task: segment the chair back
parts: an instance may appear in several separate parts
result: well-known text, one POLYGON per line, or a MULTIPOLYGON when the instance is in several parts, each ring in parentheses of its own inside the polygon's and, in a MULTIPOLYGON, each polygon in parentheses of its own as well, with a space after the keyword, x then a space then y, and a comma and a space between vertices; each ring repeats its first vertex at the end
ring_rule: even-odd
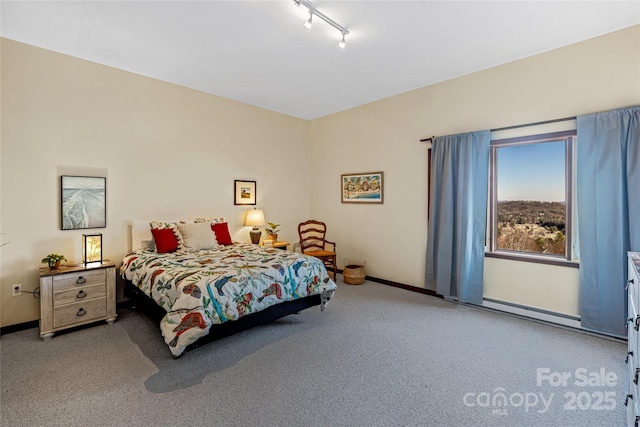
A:
POLYGON ((326 223, 314 220, 309 220, 299 224, 298 228, 301 250, 303 252, 310 250, 325 250, 326 223))

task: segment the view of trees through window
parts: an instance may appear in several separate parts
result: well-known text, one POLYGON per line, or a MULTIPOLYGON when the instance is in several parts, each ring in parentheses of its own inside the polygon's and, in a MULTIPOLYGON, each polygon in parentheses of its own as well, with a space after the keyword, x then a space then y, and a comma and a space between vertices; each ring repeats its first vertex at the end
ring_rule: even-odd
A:
POLYGON ((496 250, 502 250, 566 256, 566 180, 565 176, 566 160, 565 150, 566 144, 565 140, 517 144, 496 147, 496 179, 495 183, 497 192, 495 223, 496 231, 496 250))

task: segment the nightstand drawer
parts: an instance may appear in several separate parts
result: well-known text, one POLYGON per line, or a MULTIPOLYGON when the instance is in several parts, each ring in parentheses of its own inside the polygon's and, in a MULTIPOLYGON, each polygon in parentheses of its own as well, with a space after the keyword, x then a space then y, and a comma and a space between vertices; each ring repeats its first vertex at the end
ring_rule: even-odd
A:
POLYGON ((105 284, 99 284, 90 286, 82 285, 84 286, 72 289, 67 289, 59 291, 54 291, 53 301, 53 305, 56 306, 77 302, 87 301, 94 298, 104 297, 106 294, 105 284))
POLYGON ((106 316, 106 298, 103 297, 85 301, 78 302, 61 306, 54 307, 54 318, 53 325, 55 329, 66 325, 77 324, 81 324, 94 319, 103 318, 106 316))
POLYGON ((63 290, 100 284, 105 284, 105 269, 100 269, 98 270, 77 272, 55 276, 53 278, 53 291, 55 292, 63 290))

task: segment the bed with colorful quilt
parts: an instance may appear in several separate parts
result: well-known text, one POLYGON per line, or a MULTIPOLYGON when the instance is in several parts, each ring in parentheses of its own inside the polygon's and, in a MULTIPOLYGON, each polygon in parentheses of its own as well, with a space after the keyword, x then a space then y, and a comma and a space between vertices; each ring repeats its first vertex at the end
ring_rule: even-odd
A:
POLYGON ((222 237, 215 233, 213 224, 179 224, 150 222, 155 248, 136 248, 124 257, 120 271, 134 295, 145 294, 164 314, 159 323, 165 341, 174 357, 179 357, 187 348, 203 341, 211 341, 231 333, 318 305, 322 311, 335 292, 336 286, 320 260, 299 253, 244 243, 232 243, 226 229, 222 237), (207 226, 214 237, 213 242, 204 234, 207 226), (202 238, 196 239, 198 233, 204 237, 205 245, 202 238), (171 240, 168 247, 163 239, 171 240))

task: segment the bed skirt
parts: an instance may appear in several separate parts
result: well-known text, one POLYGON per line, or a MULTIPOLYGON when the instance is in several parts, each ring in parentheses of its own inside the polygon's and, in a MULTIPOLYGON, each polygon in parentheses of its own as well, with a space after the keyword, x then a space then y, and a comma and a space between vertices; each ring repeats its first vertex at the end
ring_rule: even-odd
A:
MULTIPOLYGON (((244 331, 253 327, 269 323, 291 314, 296 314, 305 309, 320 305, 322 301, 321 294, 316 294, 290 301, 286 301, 269 307, 261 311, 243 316, 233 321, 229 321, 219 324, 215 324, 211 325, 209 333, 186 347, 187 351, 200 346, 229 336, 244 331)), ((129 281, 125 279, 124 296, 132 301, 135 307, 144 313, 148 317, 159 327, 161 319, 166 315, 166 311, 129 281)))

